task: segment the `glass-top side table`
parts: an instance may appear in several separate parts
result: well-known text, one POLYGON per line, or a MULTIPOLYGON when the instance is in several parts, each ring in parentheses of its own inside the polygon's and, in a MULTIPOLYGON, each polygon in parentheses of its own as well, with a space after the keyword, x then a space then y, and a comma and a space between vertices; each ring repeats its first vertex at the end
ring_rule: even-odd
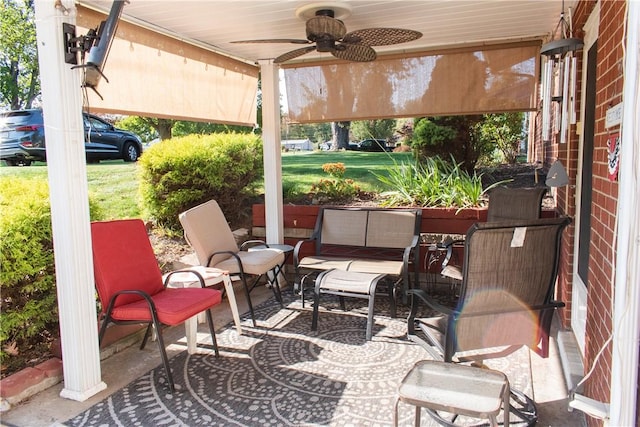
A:
POLYGON ((401 401, 416 407, 415 414, 415 426, 420 426, 420 418, 421 408, 426 408, 431 411, 440 411, 477 418, 489 419, 492 426, 498 427, 497 417, 503 407, 504 418, 503 422, 505 426, 509 425, 510 399, 510 392, 509 381, 504 373, 497 371, 457 364, 430 360, 424 360, 416 363, 402 381, 398 389, 398 394, 394 409, 394 425, 398 426, 398 403, 401 401))

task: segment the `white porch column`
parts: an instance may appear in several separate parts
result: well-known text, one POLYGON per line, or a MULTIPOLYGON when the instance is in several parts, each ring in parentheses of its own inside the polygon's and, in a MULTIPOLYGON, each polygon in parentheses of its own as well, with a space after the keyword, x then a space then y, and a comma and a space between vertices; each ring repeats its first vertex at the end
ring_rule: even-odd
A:
POLYGON ((266 243, 276 244, 284 242, 282 195, 281 141, 280 136, 280 113, 279 90, 279 67, 270 60, 261 60, 259 63, 261 70, 262 110, 263 129, 262 136, 264 143, 264 166, 265 200, 266 243))
POLYGON ((627 1, 628 15, 627 21, 623 97, 623 113, 619 173, 618 230, 614 306, 613 343, 609 426, 626 426, 636 425, 636 411, 640 410, 636 407, 640 328, 640 218, 637 214, 640 209, 640 125, 638 118, 640 111, 640 1, 627 1))
POLYGON ((89 218, 88 193, 83 133, 81 83, 80 72, 64 62, 62 22, 75 23, 75 8, 73 0, 64 0, 63 3, 70 13, 66 16, 56 8, 52 0, 35 0, 36 28, 42 91, 51 211, 56 273, 56 279, 64 375, 64 386, 61 397, 83 401, 107 387, 101 380, 95 296, 89 218))

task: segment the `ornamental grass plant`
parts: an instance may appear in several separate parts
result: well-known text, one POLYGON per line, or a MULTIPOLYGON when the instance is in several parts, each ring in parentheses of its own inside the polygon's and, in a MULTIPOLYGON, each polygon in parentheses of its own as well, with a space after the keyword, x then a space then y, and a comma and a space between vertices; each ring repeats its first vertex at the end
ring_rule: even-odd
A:
POLYGON ((428 158, 422 163, 415 162, 411 163, 404 162, 396 163, 388 168, 384 174, 372 172, 376 177, 388 190, 381 192, 381 205, 387 207, 409 206, 432 207, 448 207, 461 209, 466 208, 483 206, 485 199, 485 194, 496 186, 502 184, 506 181, 497 182, 483 189, 482 180, 482 174, 470 174, 463 169, 451 158, 450 163, 437 156, 428 158))

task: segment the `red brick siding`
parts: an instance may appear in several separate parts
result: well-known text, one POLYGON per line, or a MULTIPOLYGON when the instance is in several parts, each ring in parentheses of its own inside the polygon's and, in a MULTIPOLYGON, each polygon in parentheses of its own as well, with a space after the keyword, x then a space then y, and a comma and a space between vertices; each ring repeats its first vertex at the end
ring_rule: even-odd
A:
MULTIPOLYGON (((593 171, 592 183, 593 191, 593 198, 591 219, 592 235, 590 250, 590 271, 587 317, 587 335, 585 359, 585 368, 591 368, 595 362, 595 357, 612 333, 613 270, 615 263, 615 238, 614 234, 618 194, 618 184, 609 180, 607 163, 608 157, 607 141, 610 135, 619 132, 617 128, 605 129, 606 109, 621 102, 623 84, 622 65, 623 22, 625 18, 625 2, 605 1, 601 5, 601 18, 599 27, 596 96, 596 132, 594 144, 593 171)), ((611 360, 610 344, 605 350, 595 366, 594 372, 586 383, 586 394, 599 401, 608 402, 610 394, 611 360)), ((602 425, 598 421, 590 420, 589 425, 602 425)))
MULTIPOLYGON (((608 402, 610 393, 611 361, 611 349, 609 344, 595 364, 595 358, 612 333, 613 274, 616 260, 615 242, 616 214, 618 198, 618 183, 609 180, 607 163, 608 157, 607 139, 620 130, 616 128, 605 129, 605 119, 607 109, 621 102, 623 86, 622 64, 623 58, 623 39, 626 5, 625 1, 603 0, 601 4, 597 56, 596 113, 592 184, 591 231, 585 356, 584 361, 586 371, 595 365, 594 371, 585 384, 585 394, 599 401, 608 402)), ((570 179, 569 186, 554 190, 557 208, 560 213, 573 217, 576 213, 575 184, 578 175, 579 141, 575 126, 571 126, 568 144, 558 144, 556 134, 550 142, 541 143, 541 113, 535 116, 536 143, 530 159, 548 164, 557 158, 564 164, 570 179)), ((571 315, 571 292, 574 263, 574 247, 575 223, 564 232, 558 283, 558 297, 568 305, 561 313, 562 326, 569 327, 571 315)), ((584 37, 583 28, 597 2, 582 0, 577 5, 572 17, 576 37, 584 37)), ((582 74, 579 70, 578 74, 577 112, 580 112, 581 84, 582 74)), ((603 425, 600 421, 588 418, 588 425, 593 426, 603 425)), ((578 70, 582 69, 582 53, 578 52, 578 70)))

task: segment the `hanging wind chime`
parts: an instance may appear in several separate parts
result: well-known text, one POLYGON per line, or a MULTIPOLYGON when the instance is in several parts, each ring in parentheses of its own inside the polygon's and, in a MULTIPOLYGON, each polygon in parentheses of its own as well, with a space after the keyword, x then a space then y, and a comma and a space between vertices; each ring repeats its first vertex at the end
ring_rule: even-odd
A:
POLYGON ((542 140, 551 141, 551 128, 552 108, 555 108, 555 116, 560 118, 559 123, 556 121, 554 130, 559 133, 559 143, 567 143, 569 125, 576 123, 575 105, 577 72, 577 58, 574 53, 584 45, 583 40, 572 37, 571 15, 568 23, 565 19, 564 2, 563 0, 560 19, 552 35, 552 39, 541 47, 540 53, 546 58, 546 62, 543 66, 542 85, 542 105, 543 109, 542 126, 542 140), (559 34, 559 38, 554 40, 555 34, 559 34))

